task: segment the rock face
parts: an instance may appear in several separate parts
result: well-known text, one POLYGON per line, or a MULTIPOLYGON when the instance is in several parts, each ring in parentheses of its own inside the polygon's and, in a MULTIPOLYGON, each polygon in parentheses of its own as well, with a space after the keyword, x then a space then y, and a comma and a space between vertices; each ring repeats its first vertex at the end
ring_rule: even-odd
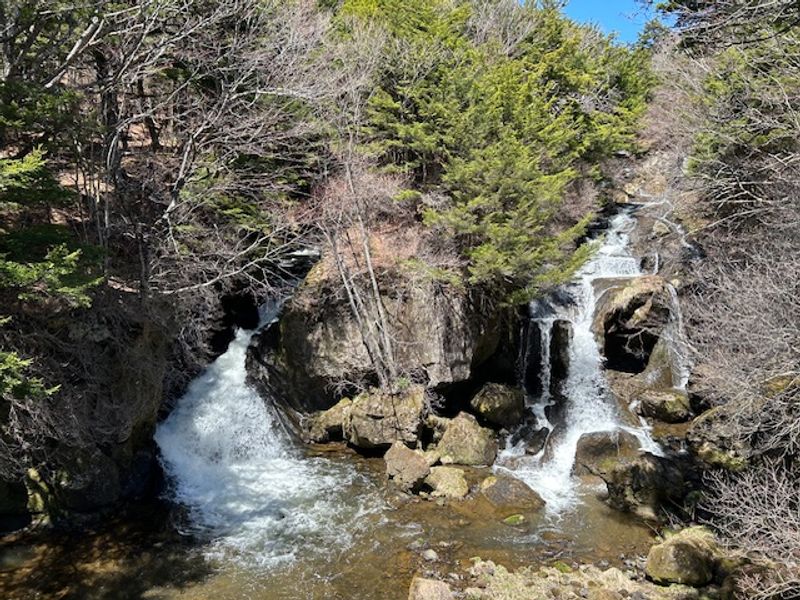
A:
POLYGON ((392 480, 402 489, 408 491, 417 490, 429 475, 431 470, 423 454, 410 449, 399 441, 393 444, 384 456, 387 476, 392 480))
POLYGON ((521 512, 537 511, 544 507, 545 503, 537 493, 520 480, 512 477, 501 475, 495 475, 487 478, 481 483, 480 494, 498 513, 507 514, 521 512))
POLYGON ((503 427, 511 427, 518 424, 522 419, 524 412, 524 392, 517 388, 495 383, 490 383, 484 385, 472 399, 470 405, 476 413, 490 423, 503 427))
POLYGON ((620 460, 631 459, 639 454, 640 443, 634 435, 621 430, 585 434, 579 439, 576 451, 574 473, 579 475, 608 472, 614 469, 620 460))
POLYGON ((685 422, 691 419, 692 413, 688 394, 681 390, 645 390, 638 396, 640 413, 644 416, 668 423, 676 423, 685 422))
POLYGON ((356 447, 365 448, 385 448, 397 441, 413 444, 417 442, 423 423, 426 409, 424 388, 420 386, 413 386, 401 394, 392 395, 373 390, 363 393, 355 398, 350 405, 343 409, 344 415, 342 426, 344 438, 356 447))
POLYGON ((563 320, 556 320, 552 325, 550 349, 551 371, 550 391, 553 396, 558 396, 561 392, 561 388, 569 373, 570 353, 573 335, 573 325, 569 321, 563 320))
POLYGON ((0 515, 20 515, 27 512, 27 505, 28 495, 24 483, 17 481, 8 481, 0 480, 0 515))
POLYGON ((662 585, 679 584, 701 587, 710 584, 715 576, 717 565, 722 554, 712 533, 701 527, 691 527, 669 537, 662 543, 652 547, 648 555, 646 566, 646 574, 654 582, 662 585))
POLYGON ((433 489, 432 496, 459 499, 466 497, 469 492, 469 486, 464 475, 464 471, 455 467, 441 466, 430 468, 430 474, 425 480, 425 484, 429 486, 433 489))
POLYGON ((410 587, 408 600, 454 600, 455 597, 449 585, 443 582, 430 579, 415 577, 410 587))
MULTIPOLYGON (((341 293, 339 276, 328 260, 323 259, 311 271, 286 307, 277 331, 261 337, 251 350, 248 360, 248 371, 259 387, 288 402, 296 409, 305 412, 328 408, 338 399, 334 391, 342 381, 375 383, 375 373, 357 322, 352 313, 345 294, 341 293)), ((485 308, 467 293, 444 289, 434 282, 410 285, 406 274, 399 270, 390 269, 379 273, 381 297, 392 331, 396 363, 399 371, 417 374, 430 387, 438 388, 469 380, 479 366, 485 363, 498 351, 503 333, 500 315, 487 318, 485 308)))
POLYGON ((620 287, 610 290, 597 308, 593 328, 606 357, 608 367, 615 370, 639 373, 644 370, 656 344, 671 318, 673 307, 672 295, 668 283, 658 276, 643 276, 628 281, 620 287))
POLYGON ((691 423, 686 439, 694 455, 711 467, 737 471, 741 470, 747 466, 750 451, 744 444, 739 433, 739 427, 734 416, 729 414, 726 405, 710 409, 698 417, 691 423))
MULTIPOLYGON (((153 437, 159 408, 164 396, 163 384, 168 362, 169 338, 161 328, 151 322, 126 322, 129 337, 123 338, 124 342, 105 348, 106 355, 98 352, 108 362, 97 370, 107 378, 107 386, 96 398, 99 413, 105 411, 113 421, 105 424, 114 426, 116 437, 101 447, 88 444, 84 447, 74 447, 61 443, 49 449, 47 464, 40 470, 30 469, 25 478, 26 503, 21 503, 22 488, 16 482, 8 493, 0 488, 0 514, 20 514, 20 508, 26 504, 28 512, 46 515, 54 519, 66 519, 73 513, 85 513, 111 506, 123 499, 139 497, 149 492, 157 465, 153 437)), ((109 329, 101 325, 88 329, 85 323, 76 322, 71 333, 74 339, 84 336, 103 344, 111 334, 109 329)))
POLYGON ((495 460, 498 448, 494 432, 480 426, 474 416, 462 412, 448 423, 437 448, 442 464, 481 465, 491 465, 495 460))

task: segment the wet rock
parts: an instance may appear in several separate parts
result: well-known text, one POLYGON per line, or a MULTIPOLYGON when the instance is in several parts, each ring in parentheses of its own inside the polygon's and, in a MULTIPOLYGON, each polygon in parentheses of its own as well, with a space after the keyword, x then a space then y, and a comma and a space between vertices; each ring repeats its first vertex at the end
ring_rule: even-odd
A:
POLYGON ((540 510, 544 507, 545 503, 537 493, 523 482, 513 477, 498 474, 485 478, 480 486, 480 495, 499 513, 507 514, 540 510))
POLYGON ((417 490, 425 479, 430 473, 430 468, 422 453, 410 449, 399 441, 393 444, 384 456, 387 476, 397 484, 402 490, 417 490))
POLYGON ((534 397, 540 397, 544 391, 542 362, 543 358, 542 333, 542 327, 544 323, 531 319, 524 321, 524 333, 523 337, 524 349, 522 360, 522 376, 525 389, 534 397))
POLYGON ((631 433, 621 430, 615 430, 585 434, 579 439, 576 451, 574 474, 581 475, 611 471, 621 459, 630 459, 639 455, 640 441, 631 433))
POLYGON ((650 354, 644 371, 637 376, 637 380, 646 388, 655 389, 671 389, 680 385, 679 368, 679 358, 666 339, 662 337, 657 341, 650 354))
POLYGON ((573 327, 571 322, 564 320, 555 320, 552 325, 550 349, 550 366, 551 370, 550 391, 553 396, 557 396, 561 393, 561 389, 568 376, 570 359, 570 351, 572 343, 573 333, 573 327))
POLYGON ((447 427, 437 447, 442 464, 481 465, 491 465, 495 460, 498 448, 494 432, 489 429, 481 427, 473 416, 462 412, 448 423, 447 427))
POLYGON ((415 577, 412 581, 408 598, 410 600, 453 600, 455 597, 449 585, 445 582, 415 577))
POLYGON ((680 469, 668 459, 650 454, 646 454, 638 458, 619 462, 611 471, 598 473, 606 483, 608 490, 608 501, 611 506, 621 511, 632 512, 645 519, 658 520, 661 507, 667 503, 680 502, 685 494, 683 474, 680 469))
POLYGON ((644 371, 654 347, 671 319, 673 308, 673 302, 668 282, 657 276, 642 276, 628 281, 620 287, 610 290, 597 308, 593 325, 593 329, 604 351, 608 368, 616 370, 638 373, 644 371))
POLYGON ((356 447, 365 448, 380 448, 387 447, 398 441, 414 445, 417 441, 426 412, 425 393, 423 386, 413 386, 399 394, 391 394, 376 390, 365 392, 353 399, 352 404, 346 412, 342 426, 345 439, 356 447))
POLYGON ((640 414, 667 423, 679 423, 691 420, 692 414, 688 393, 680 390, 645 390, 638 397, 640 414))
POLYGON ((439 466, 430 469, 430 473, 425 480, 425 484, 429 485, 433 489, 432 496, 459 499, 466 497, 469 492, 469 487, 464 474, 463 470, 455 467, 439 466))
POLYGON ((656 583, 664 585, 679 584, 701 587, 711 583, 714 578, 717 565, 722 555, 721 551, 712 533, 701 527, 691 527, 669 537, 660 544, 653 546, 649 552, 645 569, 647 576, 656 583))
POLYGON ((344 424, 348 416, 353 403, 350 399, 344 398, 330 409, 315 414, 309 417, 307 428, 307 437, 308 441, 318 443, 323 443, 335 440, 340 440, 344 438, 344 424))
POLYGON ((518 424, 522 419, 524 412, 524 392, 520 389, 496 383, 489 383, 484 385, 469 403, 476 414, 495 425, 509 428, 518 424))

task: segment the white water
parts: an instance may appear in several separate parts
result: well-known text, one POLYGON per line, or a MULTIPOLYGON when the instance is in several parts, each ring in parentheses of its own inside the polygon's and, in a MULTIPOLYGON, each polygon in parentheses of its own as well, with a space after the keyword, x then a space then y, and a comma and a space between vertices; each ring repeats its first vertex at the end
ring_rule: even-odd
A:
MULTIPOLYGON (((352 467, 331 461, 300 456, 281 426, 277 414, 246 381, 246 351, 254 332, 240 330, 226 352, 193 381, 173 412, 158 428, 155 438, 161 452, 161 460, 169 480, 172 498, 188 509, 188 531, 208 540, 208 556, 224 557, 251 565, 271 566, 292 560, 297 556, 347 549, 357 531, 358 518, 368 509, 376 510, 380 502, 363 494, 361 502, 351 498, 343 503, 341 495, 362 484, 352 467)), ((278 306, 264 315, 262 325, 274 320, 278 306)))
MULTIPOLYGON (((520 456, 520 448, 509 449, 503 458, 514 458, 509 464, 511 473, 524 481, 539 493, 545 501, 550 513, 559 514, 576 505, 579 500, 579 483, 572 475, 577 445, 581 436, 587 433, 622 429, 636 435, 645 451, 657 453, 661 451, 650 436, 644 422, 641 428, 631 428, 623 424, 603 372, 601 355, 592 331, 592 324, 596 303, 594 283, 597 279, 612 278, 629 278, 641 275, 639 261, 629 252, 629 234, 636 222, 629 214, 622 213, 612 218, 609 230, 596 254, 579 272, 573 285, 575 305, 567 307, 554 307, 557 317, 571 321, 573 325, 573 339, 570 350, 569 370, 563 391, 566 398, 565 426, 555 434, 552 447, 536 456, 520 456)), ((552 318, 541 322, 546 330, 552 323, 552 318)), ((544 391, 545 400, 549 402, 549 391, 544 391)), ((541 408, 533 408, 539 418, 541 408)), ((549 370, 549 363, 542 368, 549 370)))

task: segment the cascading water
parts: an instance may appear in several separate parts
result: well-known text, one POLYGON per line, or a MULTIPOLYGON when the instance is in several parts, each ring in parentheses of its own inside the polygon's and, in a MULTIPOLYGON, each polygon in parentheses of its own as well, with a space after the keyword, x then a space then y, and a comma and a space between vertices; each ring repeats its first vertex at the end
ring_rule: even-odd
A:
MULTIPOLYGON (((246 382, 246 350, 255 331, 239 330, 227 350, 192 383, 169 417, 158 427, 155 438, 161 452, 162 463, 169 480, 172 497, 188 509, 188 531, 210 541, 208 556, 229 558, 251 564, 271 566, 291 560, 297 555, 347 548, 357 532, 358 517, 366 511, 376 509, 380 504, 369 494, 350 494, 363 497, 363 502, 341 502, 340 496, 354 486, 366 485, 351 466, 323 459, 302 456, 283 429, 276 413, 246 382)), ((278 303, 262 313, 262 326, 274 321, 279 310, 278 303)))
MULTIPOLYGON (((562 392, 566 403, 561 431, 556 430, 551 436, 549 449, 534 456, 525 456, 519 446, 507 450, 501 460, 501 468, 505 468, 536 490, 546 502, 550 513, 561 513, 575 504, 578 499, 577 481, 571 476, 578 442, 583 434, 602 431, 625 430, 637 436, 644 450, 659 453, 659 448, 651 438, 645 425, 640 428, 626 426, 622 421, 604 376, 602 365, 603 360, 591 328, 597 302, 595 287, 596 280, 629 278, 641 275, 639 262, 628 250, 630 232, 637 222, 627 213, 620 213, 612 219, 604 240, 595 255, 578 273, 575 283, 570 286, 573 302, 558 305, 550 303, 550 312, 572 323, 573 338, 569 351, 569 370, 562 392)), ((531 408, 542 426, 552 427, 542 420, 542 405, 550 402, 549 376, 545 376, 549 384, 531 408)), ((533 305, 531 313, 548 340, 554 316, 535 317, 542 307, 533 305)), ((548 372, 550 365, 545 363, 541 368, 548 372)))

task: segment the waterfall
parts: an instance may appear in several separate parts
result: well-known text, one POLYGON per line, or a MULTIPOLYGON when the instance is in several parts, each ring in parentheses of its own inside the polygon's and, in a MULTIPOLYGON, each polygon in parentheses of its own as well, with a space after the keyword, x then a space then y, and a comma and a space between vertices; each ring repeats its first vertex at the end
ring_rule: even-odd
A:
MULTIPOLYGON (((223 557, 251 564, 271 566, 293 560, 299 554, 328 551, 348 547, 357 528, 352 525, 366 509, 366 494, 353 494, 362 501, 342 501, 341 495, 361 483, 352 466, 328 460, 303 456, 285 432, 275 411, 246 381, 246 352, 254 331, 239 330, 226 352, 193 381, 168 418, 158 426, 155 438, 160 450, 162 464, 168 479, 170 497, 188 510, 185 531, 208 541, 208 556, 218 558, 223 557)), ((280 303, 272 303, 262 314, 262 326, 274 321, 280 309, 280 303)), ((373 510, 379 504, 373 499, 369 503, 373 510)))
MULTIPOLYGON (((584 265, 570 286, 573 302, 557 304, 551 303, 551 311, 557 318, 571 321, 573 329, 573 339, 569 352, 569 370, 563 389, 565 408, 564 422, 561 431, 555 431, 549 441, 551 448, 537 456, 520 456, 519 449, 510 449, 504 457, 515 457, 504 467, 536 490, 546 502, 550 512, 560 513, 574 505, 578 499, 578 487, 572 473, 578 441, 586 433, 623 429, 637 436, 644 450, 658 452, 658 446, 652 441, 645 424, 640 428, 624 426, 603 372, 603 360, 592 330, 592 325, 597 301, 595 287, 597 280, 631 278, 641 275, 640 262, 628 252, 629 234, 636 222, 632 216, 624 212, 615 216, 595 256, 584 265)), ((542 313, 540 301, 531 307, 531 315, 548 337, 554 321, 552 316, 537 317, 542 313)), ((540 417, 541 403, 531 409, 540 417)), ((545 401, 550 402, 549 391, 544 391, 545 401)), ((549 371, 549 364, 543 364, 544 370, 549 371)))

